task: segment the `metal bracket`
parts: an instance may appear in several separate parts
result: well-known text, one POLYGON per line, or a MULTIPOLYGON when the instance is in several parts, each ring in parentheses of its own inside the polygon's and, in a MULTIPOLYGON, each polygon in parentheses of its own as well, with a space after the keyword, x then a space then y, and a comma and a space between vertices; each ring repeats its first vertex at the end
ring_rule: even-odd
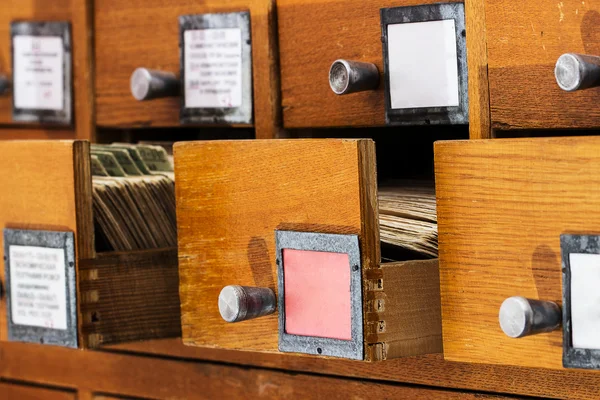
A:
POLYGON ((596 369, 600 369, 600 350, 592 349, 582 349, 573 347, 572 333, 571 307, 571 271, 570 254, 574 253, 585 254, 600 254, 600 236, 592 235, 565 235, 560 236, 562 263, 563 293, 562 305, 563 313, 563 366, 567 368, 596 369))
POLYGON ((387 125, 416 125, 439 124, 468 124, 469 120, 468 93, 468 80, 465 14, 463 3, 441 3, 435 4, 381 9, 381 23, 383 48, 384 68, 386 121, 387 125), (389 85, 390 77, 388 42, 388 25, 445 20, 455 20, 455 26, 458 64, 459 106, 455 107, 436 107, 393 109, 389 85))
POLYGON ((292 352, 345 358, 359 360, 364 360, 364 347, 362 287, 362 269, 359 246, 359 240, 357 235, 345 235, 284 231, 276 230, 275 234, 276 238, 276 257, 278 280, 279 341, 279 350, 283 352, 292 352), (285 323, 286 319, 285 306, 285 281, 283 259, 283 249, 343 253, 348 253, 350 273, 351 327, 351 340, 345 340, 317 337, 293 335, 286 332, 285 323))
POLYGON ((8 324, 8 339, 12 341, 47 344, 73 348, 78 348, 77 331, 77 300, 75 254, 74 236, 72 232, 60 232, 25 230, 4 229, 4 242, 7 314, 8 324), (65 260, 66 321, 67 329, 54 329, 36 326, 20 325, 13 322, 12 305, 12 293, 15 288, 11 288, 11 267, 10 250, 11 246, 26 246, 64 250, 65 260))
POLYGON ((179 17, 180 33, 180 61, 181 97, 180 120, 181 124, 218 124, 222 125, 239 124, 253 124, 253 93, 252 70, 252 52, 250 20, 250 14, 247 10, 243 12, 190 15, 179 17), (242 36, 242 103, 240 107, 226 108, 186 108, 185 43, 185 31, 192 30, 224 29, 228 28, 240 28, 242 36))
POLYGON ((39 22, 21 21, 11 23, 11 52, 13 63, 13 96, 12 119, 17 122, 38 123, 64 125, 72 125, 73 105, 72 72, 72 54, 71 27, 69 22, 39 22), (15 104, 16 89, 16 84, 14 79, 15 69, 14 63, 15 59, 14 37, 19 35, 32 36, 46 36, 61 37, 63 44, 63 82, 64 88, 63 106, 62 110, 27 109, 17 108, 15 104))

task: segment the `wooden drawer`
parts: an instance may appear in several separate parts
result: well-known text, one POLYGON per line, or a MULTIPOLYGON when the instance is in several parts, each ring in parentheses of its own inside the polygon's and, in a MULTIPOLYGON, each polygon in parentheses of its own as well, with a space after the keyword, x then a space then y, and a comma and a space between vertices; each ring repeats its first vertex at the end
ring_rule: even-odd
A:
POLYGON ((439 233, 441 290, 445 359, 454 361, 501 364, 562 369, 563 336, 562 329, 516 339, 506 336, 500 328, 499 309, 505 299, 515 296, 554 302, 562 306, 561 234, 593 234, 598 232, 600 197, 598 173, 600 169, 600 138, 596 137, 567 138, 438 142, 435 146, 435 154, 439 233))
POLYGON ((596 128, 600 126, 600 113, 593 108, 600 98, 600 89, 595 88, 574 92, 566 92, 560 89, 554 76, 554 69, 558 58, 565 53, 600 55, 600 40, 595 32, 600 8, 597 4, 578 0, 561 1, 550 7, 538 2, 528 2, 522 5, 500 0, 486 0, 485 13, 491 117, 493 128, 504 129, 596 128))
POLYGON ((88 17, 90 2, 86 0, 60 0, 49 2, 42 6, 34 0, 5 0, 0 6, 0 73, 12 80, 11 27, 11 22, 20 21, 65 21, 70 23, 71 27, 72 53, 72 71, 73 101, 72 114, 73 126, 51 127, 34 123, 18 123, 13 121, 12 114, 13 99, 11 91, 0 97, 0 126, 12 128, 19 126, 24 129, 10 129, 0 130, 0 139, 23 138, 50 138, 54 139, 67 138, 93 139, 93 121, 91 77, 91 26, 88 17))
POLYGON ((409 0, 395 1, 387 0, 369 1, 353 0, 349 1, 329 0, 278 0, 277 5, 279 34, 282 99, 284 124, 285 128, 321 127, 385 126, 385 117, 382 38, 380 12, 382 8, 408 6, 437 3, 433 0, 409 0), (329 86, 328 75, 330 67, 336 59, 345 59, 371 63, 377 66, 381 74, 379 89, 343 96, 336 95, 329 86))
MULTIPOLYGON (((6 141, 0 143, 0 155, 5 161, 0 168, 0 183, 4 193, 0 198, 0 227, 23 230, 73 232, 75 253, 74 261, 76 284, 76 342, 78 348, 90 348, 104 344, 145 339, 180 336, 177 261, 177 249, 163 249, 128 252, 95 253, 89 142, 83 141, 6 141)), ((7 340, 7 296, 3 295, 0 305, 0 340, 7 340)), ((0 271, 3 289, 6 284, 4 264, 0 271)), ((4 254, 4 234, 0 253, 4 254)))
POLYGON ((104 127, 169 127, 180 126, 180 112, 181 100, 180 96, 155 99, 151 101, 137 101, 131 94, 130 79, 134 70, 139 67, 164 71, 180 76, 180 47, 179 16, 199 14, 249 11, 251 20, 254 124, 258 137, 274 137, 279 123, 279 86, 275 47, 274 0, 212 0, 199 2, 192 0, 138 0, 125 2, 117 0, 101 0, 95 2, 95 26, 96 38, 95 53, 96 67, 95 71, 97 124, 104 127))
POLYGON ((52 389, 41 388, 36 386, 28 386, 21 384, 17 384, 4 382, 0 382, 0 393, 2 393, 3 398, 9 399, 32 400, 44 399, 51 400, 75 400, 77 397, 74 392, 52 389))
MULTIPOLYGON (((342 299, 351 297, 351 302, 352 316, 340 317, 340 325, 347 323, 353 335, 344 336, 298 333, 301 337, 344 338, 336 343, 364 338, 352 357, 367 360, 380 360, 441 351, 439 325, 437 260, 413 261, 381 264, 378 221, 378 207, 374 143, 370 140, 275 140, 258 141, 181 142, 175 146, 175 155, 182 332, 185 344, 247 351, 278 352, 288 331, 278 331, 283 326, 290 328, 290 319, 278 312, 259 318, 231 324, 224 321, 220 314, 218 302, 221 290, 228 285, 268 288, 279 296, 278 303, 281 311, 285 286, 293 280, 286 281, 286 249, 307 250, 299 244, 286 246, 284 236, 297 234, 297 243, 322 243, 330 240, 330 250, 311 248, 313 254, 348 254, 352 264, 352 278, 344 275, 351 267, 342 264, 335 274, 326 278, 317 271, 311 281, 327 284, 327 290, 320 286, 314 290, 324 296, 325 292, 338 293, 337 280, 349 279, 350 291, 341 284, 342 299), (350 237, 357 238, 356 253, 333 249, 339 246, 335 240, 350 237), (276 230, 280 247, 276 246, 276 230)), ((324 326, 337 316, 323 313, 314 320, 324 326)), ((307 347, 306 353, 329 355, 327 347, 307 347)), ((339 300, 322 299, 325 304, 334 304, 339 300)), ((338 269, 338 265, 328 261, 323 264, 338 269)), ((296 299, 307 299, 301 293, 296 299)))

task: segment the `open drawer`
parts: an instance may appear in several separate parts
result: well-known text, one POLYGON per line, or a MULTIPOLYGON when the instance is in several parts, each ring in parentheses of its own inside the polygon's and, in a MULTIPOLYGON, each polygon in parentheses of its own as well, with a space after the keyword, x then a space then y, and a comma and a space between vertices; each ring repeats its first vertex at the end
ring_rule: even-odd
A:
POLYGON ((435 146, 435 159, 439 228, 441 292, 445 358, 452 361, 501 364, 531 367, 556 368, 569 367, 595 368, 597 331, 596 316, 597 270, 597 237, 600 221, 600 137, 573 137, 474 141, 438 142, 435 146))
POLYGON ((406 261, 383 264, 380 260, 380 238, 374 141, 369 140, 307 140, 187 142, 175 144, 175 159, 182 335, 184 344, 249 351, 302 353, 374 361, 441 351, 441 335, 437 260, 406 261), (259 310, 263 317, 230 323, 224 319, 259 310), (261 302, 262 307, 245 307, 247 298, 261 302))
POLYGON ((85 141, 7 141, 0 143, 0 155, 4 161, 0 169, 0 180, 3 194, 0 198, 0 225, 4 231, 0 248, 6 264, 0 271, 3 287, 3 294, 0 306, 0 339, 61 345, 69 347, 90 348, 105 344, 136 340, 180 336, 177 261, 177 253, 175 248, 125 252, 97 253, 95 249, 89 143, 85 141))

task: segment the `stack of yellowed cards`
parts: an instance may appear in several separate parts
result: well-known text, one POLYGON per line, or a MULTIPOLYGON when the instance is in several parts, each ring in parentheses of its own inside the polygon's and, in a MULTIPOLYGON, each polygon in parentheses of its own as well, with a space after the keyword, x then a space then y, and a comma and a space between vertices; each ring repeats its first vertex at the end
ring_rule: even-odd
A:
POLYGON ((404 181, 402 182, 395 182, 393 186, 379 188, 379 208, 380 238, 382 242, 420 253, 426 256, 434 258, 438 256, 438 245, 435 187, 433 183, 427 182, 404 181))
POLYGON ((160 146, 116 143, 109 145, 92 145, 91 154, 91 162, 93 178, 93 203, 96 232, 96 246, 102 250, 125 251, 159 248, 176 247, 177 241, 173 166, 165 149, 160 146))

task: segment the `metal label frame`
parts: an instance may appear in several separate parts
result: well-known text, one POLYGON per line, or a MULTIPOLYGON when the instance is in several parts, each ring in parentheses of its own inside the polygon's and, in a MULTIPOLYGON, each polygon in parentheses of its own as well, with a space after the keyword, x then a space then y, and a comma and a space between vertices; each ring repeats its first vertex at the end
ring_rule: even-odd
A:
POLYGON ((77 299, 74 236, 73 232, 62 232, 6 229, 4 231, 4 247, 6 291, 6 300, 8 327, 8 337, 9 341, 45 344, 73 348, 78 348, 77 329, 77 299), (11 245, 29 246, 64 249, 65 254, 67 317, 67 330, 61 330, 33 326, 19 325, 12 323, 11 306, 10 263, 10 253, 9 249, 11 245))
POLYGON ((242 12, 189 15, 179 17, 180 37, 180 63, 181 95, 180 124, 215 124, 220 125, 243 124, 253 124, 253 89, 252 66, 251 15, 249 11, 242 12), (225 28, 240 28, 242 33, 242 106, 233 108, 187 108, 185 94, 185 51, 184 34, 186 30, 220 29, 225 28))
POLYGON ((574 348, 572 342, 571 300, 571 274, 570 253, 591 254, 600 254, 600 236, 594 235, 569 235, 565 234, 560 236, 561 247, 562 267, 563 289, 562 308, 563 316, 563 367, 568 368, 595 369, 600 369, 600 350, 592 349, 584 349, 574 348))
POLYGON ((467 53, 466 40, 465 12, 463 3, 441 3, 435 4, 380 9, 382 36, 382 41, 384 64, 386 124, 391 125, 417 125, 440 124, 469 124, 469 118, 467 53), (388 25, 407 23, 446 20, 455 20, 458 67, 459 101, 459 106, 453 107, 433 107, 398 109, 391 109, 391 96, 389 88, 390 77, 389 72, 388 31, 388 25))
POLYGON ((19 21, 11 22, 11 50, 13 78, 12 115, 12 119, 17 122, 64 125, 73 126, 73 101, 72 68, 72 52, 71 29, 70 22, 59 21, 47 22, 19 21), (20 109, 15 106, 14 68, 15 56, 14 51, 13 38, 18 35, 39 36, 53 36, 62 38, 63 44, 63 75, 64 93, 63 100, 64 102, 62 110, 20 109))
POLYGON ((359 240, 357 235, 345 235, 287 231, 275 230, 276 246, 276 258, 278 282, 279 351, 329 356, 358 360, 364 360, 364 347, 362 285, 362 267, 359 246, 359 240), (319 337, 294 335, 286 333, 285 326, 286 317, 285 312, 285 295, 283 255, 284 249, 341 253, 348 253, 350 273, 351 319, 351 340, 343 340, 319 337))

